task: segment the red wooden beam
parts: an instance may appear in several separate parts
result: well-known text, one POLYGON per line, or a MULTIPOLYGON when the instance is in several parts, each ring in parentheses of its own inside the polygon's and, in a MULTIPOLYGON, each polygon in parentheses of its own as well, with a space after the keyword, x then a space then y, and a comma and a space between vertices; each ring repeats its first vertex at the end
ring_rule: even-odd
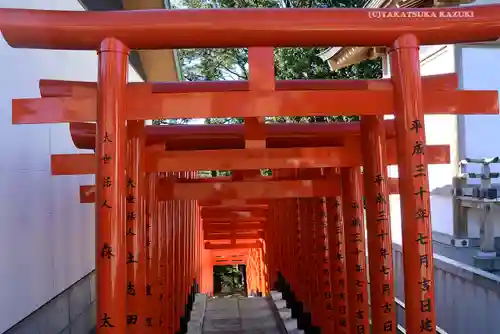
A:
POLYGON ((213 232, 203 231, 204 233, 205 238, 210 237, 224 237, 224 239, 236 238, 236 239, 240 238, 244 238, 248 237, 257 239, 265 237, 262 231, 258 230, 253 230, 249 229, 248 231, 236 231, 228 230, 213 232))
POLYGON ((218 244, 210 242, 205 242, 205 249, 210 249, 225 250, 232 249, 230 250, 244 249, 255 248, 259 248, 263 245, 262 244, 261 242, 247 243, 243 243, 223 244, 218 244))
POLYGON ((258 198, 297 198, 310 197, 335 196, 340 193, 340 188, 339 184, 330 180, 302 180, 298 181, 280 181, 258 182, 236 182, 207 184, 203 183, 199 184, 191 184, 187 183, 180 185, 169 182, 160 182, 158 185, 160 200, 181 199, 195 199, 199 200, 214 199, 239 198, 243 199, 258 198))
POLYGON ((205 218, 202 217, 202 220, 206 223, 210 223, 215 222, 213 223, 235 222, 263 222, 267 221, 267 217, 265 216, 247 216, 249 217, 235 216, 234 215, 227 213, 229 214, 225 214, 218 216, 213 217, 205 218))
POLYGON ((110 36, 117 38, 131 49, 227 48, 262 46, 287 47, 352 46, 390 45, 403 34, 414 35, 422 45, 437 45, 497 40, 500 17, 500 6, 493 4, 462 8, 432 8, 418 9, 420 19, 415 19, 412 15, 398 16, 402 9, 388 8, 374 9, 344 8, 284 9, 280 8, 264 9, 260 8, 223 10, 218 9, 180 10, 169 11, 163 10, 92 12, 76 12, 1 8, 0 13, 0 29, 9 46, 23 48, 78 50, 97 50, 104 39, 110 36))
MULTIPOLYGON (((244 126, 240 124, 224 125, 191 125, 149 126, 145 127, 146 139, 146 144, 150 146, 160 144, 171 150, 232 149, 240 149, 245 148, 244 133, 244 126)), ((314 146, 327 146, 342 145, 344 136, 360 135, 359 121, 348 123, 316 123, 302 124, 298 123, 264 124, 267 147, 275 148, 314 146)), ((94 149, 96 128, 94 123, 70 123, 70 131, 76 147, 82 149, 94 149)), ((387 138, 395 137, 394 120, 384 120, 387 138)))
POLYGON ((215 250, 210 253, 213 258, 222 258, 227 257, 225 258, 236 257, 247 257, 248 255, 248 250, 239 250, 235 251, 229 250, 215 250))
POLYGON ((237 208, 223 208, 225 209, 215 208, 206 207, 201 209, 201 217, 206 221, 211 219, 215 219, 219 218, 224 217, 228 219, 241 219, 246 220, 267 218, 267 208, 237 210, 237 208))
MULTIPOLYGON (((127 86, 128 94, 143 94, 148 92, 157 93, 182 93, 207 92, 249 91, 249 81, 203 81, 187 82, 177 82, 129 83, 127 86)), ((392 90, 393 85, 391 79, 377 79, 373 80, 277 80, 275 83, 275 90, 388 90, 392 90)), ((39 81, 39 86, 41 97, 92 97, 96 96, 97 86, 96 82, 83 82, 73 81, 51 80, 43 79, 39 81)), ((423 89, 430 90, 436 89, 453 90, 458 88, 458 77, 456 73, 449 73, 447 74, 432 75, 422 77, 422 83, 423 89)))
POLYGON ((205 235, 210 235, 223 236, 227 239, 236 238, 236 239, 240 236, 245 236, 249 235, 255 238, 259 238, 255 235, 265 229, 264 225, 255 224, 254 226, 230 227, 216 227, 210 226, 204 227, 204 231, 205 235))
POLYGON ((203 223, 203 228, 206 232, 213 233, 227 233, 246 232, 250 232, 250 231, 254 232, 265 229, 265 222, 243 222, 235 224, 231 223, 220 223, 212 222, 210 223, 203 223))
MULTIPOLYGON (((362 164, 360 150, 355 147, 329 147, 323 148, 253 149, 232 150, 194 151, 158 152, 150 151, 146 158, 146 172, 161 172, 193 170, 238 170, 268 168, 278 169, 283 168, 309 168, 358 166, 362 164)), ((97 160, 94 154, 61 154, 51 156, 51 167, 53 175, 68 175, 95 174, 97 160)), ((426 154, 429 164, 438 164, 449 163, 449 145, 428 145, 426 154)), ((395 140, 388 140, 387 151, 388 164, 393 165, 397 163, 397 158, 395 140)))
MULTIPOLYGON (((187 128, 183 126, 151 126, 146 128, 147 145, 165 142, 169 150, 176 149, 187 149, 194 147, 207 149, 212 148, 244 148, 244 125, 212 125, 208 126, 191 126, 187 128), (232 136, 231 140, 214 143, 214 139, 221 139, 221 136, 232 136), (190 133, 189 138, 184 137, 188 128, 190 133), (213 134, 217 134, 217 138, 211 138, 213 134), (176 136, 182 141, 175 140, 176 136), (222 146, 229 144, 234 146, 222 146), (206 142, 210 138, 210 143, 206 142)), ((132 83, 127 86, 130 94, 145 92, 173 92, 177 93, 200 92, 234 91, 249 90, 248 82, 242 81, 223 81, 219 82, 192 82, 170 83, 132 83)), ((377 90, 392 89, 392 82, 388 79, 380 80, 308 80, 276 81, 276 89, 304 90, 343 89, 373 89, 377 90)), ((296 137, 302 134, 307 135, 303 139, 309 141, 311 132, 318 136, 335 136, 339 133, 347 131, 355 125, 359 129, 359 124, 269 124, 265 125, 265 131, 268 147, 275 147, 277 143, 273 142, 273 137, 283 135, 296 137)), ((51 80, 40 80, 40 92, 42 97, 94 97, 96 93, 96 83, 90 82, 78 82, 51 80)), ((71 133, 76 146, 82 149, 93 149, 95 145, 95 125, 88 123, 73 123, 70 127, 71 133)), ((458 79, 455 73, 439 75, 427 76, 422 79, 424 90, 443 89, 456 89, 458 85, 458 79)), ((386 121, 385 124, 392 124, 385 130, 389 138, 395 134, 392 121, 386 121)))
POLYGON ((212 206, 206 206, 201 208, 201 213, 202 217, 213 217, 213 215, 218 215, 222 213, 233 212, 239 215, 245 215, 250 214, 256 216, 266 216, 268 212, 268 205, 261 206, 263 205, 257 206, 249 206, 239 205, 237 206, 224 207, 212 206))
POLYGON ((257 235, 247 234, 249 235, 221 235, 209 233, 209 234, 204 235, 204 240, 207 241, 211 241, 230 240, 234 239, 239 240, 256 240, 261 238, 261 236, 257 235))
POLYGON ((259 206, 268 205, 268 200, 264 199, 227 199, 223 200, 206 200, 198 201, 198 205, 202 207, 208 207, 225 208, 229 207, 246 205, 251 206, 259 206))
MULTIPOLYGON (((193 155, 193 151, 162 152, 152 152, 147 156, 146 171, 167 171, 202 170, 239 170, 268 168, 272 169, 297 168, 347 167, 361 165, 361 153, 358 147, 351 148, 341 147, 316 147, 312 148, 293 148, 283 149, 257 148, 237 150, 220 150, 198 151, 193 155)), ((449 146, 442 145, 428 146, 427 155, 436 158, 441 162, 449 163, 449 146)), ((388 163, 393 164, 397 163, 395 139, 390 139, 387 146, 388 163)), ((437 163, 433 161, 428 163, 437 163)))
MULTIPOLYGON (((291 181, 246 182, 231 182, 211 184, 209 183, 186 183, 180 184, 168 182, 159 182, 157 189, 159 200, 183 199, 200 200, 217 200, 232 199, 236 198, 241 199, 261 199, 284 198, 295 198, 325 196, 334 196, 340 193, 340 188, 339 184, 330 180, 295 180, 291 181)), ((81 203, 94 203, 95 199, 94 190, 94 186, 80 186, 80 193, 81 203)))
POLYGON ((265 226, 257 224, 254 224, 254 226, 249 226, 249 225, 238 227, 231 227, 225 228, 221 227, 205 226, 203 227, 204 231, 210 234, 221 232, 254 232, 263 231, 265 226))
POLYGON ((223 229, 239 228, 244 227, 256 227, 260 228, 264 226, 265 226, 265 221, 240 221, 242 222, 236 221, 216 221, 218 220, 208 221, 202 220, 204 228, 205 227, 211 227, 215 228, 219 227, 223 229))
POLYGON ((215 255, 212 254, 212 259, 215 260, 221 260, 238 259, 238 260, 242 259, 244 260, 248 258, 248 254, 230 254, 225 256, 215 255))
POLYGON ((247 253, 242 255, 238 255, 224 256, 212 256, 212 259, 215 260, 246 260, 248 257, 247 253))
POLYGON ((241 264, 245 264, 246 262, 246 260, 242 259, 224 259, 220 260, 217 260, 213 261, 213 265, 226 265, 241 264))
MULTIPOLYGON (((125 118, 129 120, 145 120, 161 118, 211 118, 281 116, 328 116, 356 114, 360 116, 393 114, 394 108, 392 91, 358 91, 354 90, 330 91, 305 91, 298 91, 254 92, 182 93, 161 93, 127 96, 125 118)), ((95 122, 97 101, 91 97, 57 97, 51 98, 16 99, 12 100, 12 124, 28 124, 82 122, 95 122)), ((498 114, 498 91, 454 91, 436 90, 425 93, 423 101, 426 114, 498 114)))
MULTIPOLYGON (((282 196, 288 196, 289 194, 274 194, 267 194, 265 198, 261 197, 256 199, 252 198, 243 198, 245 199, 231 197, 235 194, 230 194, 225 199, 224 195, 219 195, 214 198, 209 198, 208 195, 197 194, 196 196, 203 198, 194 198, 205 204, 212 203, 218 203, 223 202, 230 203, 235 201, 260 202, 268 201, 266 198, 286 198, 282 196), (277 197, 267 197, 272 195, 277 197)), ((90 185, 80 186, 80 203, 95 203, 95 186, 90 185)), ((331 190, 322 190, 326 193, 331 192, 336 192, 338 185, 331 181, 333 180, 314 180, 320 183, 322 187, 331 187, 331 190)), ((399 194, 398 185, 398 179, 391 178, 388 180, 389 192, 392 194, 399 194)), ((194 191, 196 195, 198 190, 207 192, 207 187, 202 185, 201 189, 196 189, 196 186, 201 184, 192 183, 189 188, 188 193, 194 191)), ((310 195, 309 191, 295 189, 294 194, 309 197, 310 195)), ((161 197, 171 199, 170 195, 172 191, 168 189, 166 193, 159 194, 160 199, 161 197)), ((247 186, 251 187, 260 182, 247 182, 247 186)), ((273 181, 276 182, 292 182, 295 184, 302 181, 273 181)), ((182 187, 182 184, 177 184, 176 187, 182 187)), ((322 196, 329 196, 327 193, 322 196)), ((301 197, 299 196, 290 196, 293 197, 301 197)), ((185 199, 183 198, 175 198, 178 199, 185 199)))

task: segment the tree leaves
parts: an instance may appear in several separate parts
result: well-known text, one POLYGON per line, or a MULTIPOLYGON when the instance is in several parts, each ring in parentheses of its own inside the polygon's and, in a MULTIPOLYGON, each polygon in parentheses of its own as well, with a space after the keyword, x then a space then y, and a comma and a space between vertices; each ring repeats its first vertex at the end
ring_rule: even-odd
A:
MULTIPOLYGON (((380 78, 382 74, 381 62, 371 60, 332 72, 327 64, 317 56, 322 50, 318 48, 276 48, 275 53, 275 64, 276 78, 282 80, 309 79, 359 79, 380 78)), ((237 48, 230 49, 199 49, 179 50, 178 54, 181 61, 184 79, 190 81, 248 80, 248 49, 237 48)), ((361 0, 249 0, 183 0, 180 5, 184 8, 309 8, 315 7, 326 8, 362 7, 365 1, 361 0)), ((290 122, 306 123, 311 122, 347 122, 360 119, 356 116, 339 116, 337 117, 267 117, 265 122, 275 122, 279 123, 290 122)), ((243 119, 235 118, 227 119, 207 119, 206 124, 227 124, 242 123, 243 119)))

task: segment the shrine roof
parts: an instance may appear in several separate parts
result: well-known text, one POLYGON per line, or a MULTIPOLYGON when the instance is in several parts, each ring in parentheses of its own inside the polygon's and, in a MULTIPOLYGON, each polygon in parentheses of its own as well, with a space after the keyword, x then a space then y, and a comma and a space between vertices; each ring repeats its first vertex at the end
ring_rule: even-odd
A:
MULTIPOLYGON (((132 50, 129 59, 130 63, 144 81, 176 81, 181 79, 182 75, 175 50, 132 50)), ((79 0, 88 11, 104 11, 148 9, 166 9, 170 8, 170 0, 79 0)))
MULTIPOLYGON (((318 55, 323 61, 327 61, 331 69, 335 70, 359 63, 365 60, 377 58, 386 54, 386 47, 382 46, 375 46, 371 47, 331 47, 325 50, 318 55)), ((476 0, 368 0, 363 8, 418 8, 441 7, 451 7, 474 2, 476 0)))

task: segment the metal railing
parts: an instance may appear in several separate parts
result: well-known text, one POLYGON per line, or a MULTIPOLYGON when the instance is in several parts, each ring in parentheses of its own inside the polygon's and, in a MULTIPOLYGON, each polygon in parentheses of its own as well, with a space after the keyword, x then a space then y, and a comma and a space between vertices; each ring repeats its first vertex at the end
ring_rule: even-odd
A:
MULTIPOLYGON (((399 334, 406 334, 406 330, 404 326, 400 323, 398 315, 399 311, 396 314, 396 319, 397 325, 396 323, 397 329, 399 334)), ((394 299, 395 303, 396 306, 403 310, 405 310, 405 303, 399 299, 395 297, 394 299)), ((449 334, 448 332, 436 325, 436 334, 449 334)), ((369 277, 367 281, 368 283, 368 295, 369 297, 370 295, 370 286, 369 277)), ((369 305, 371 309, 371 302, 370 297, 369 298, 369 305)), ((371 324, 371 315, 370 317, 370 326, 371 324)), ((403 315, 404 317, 404 313, 403 311, 403 315)))
MULTIPOLYGON (((438 254, 434 254, 434 274, 436 323, 443 329, 454 334, 474 334, 497 333, 500 325, 500 277, 471 266, 438 254)), ((404 302, 404 284, 403 255, 401 245, 393 243, 394 257, 395 296, 404 302)), ((398 317, 398 322, 405 327, 404 310, 402 306, 395 306, 398 317)))
MULTIPOLYGON (((404 302, 396 298, 395 299, 395 303, 396 305, 404 310, 405 309, 405 305, 404 302)), ((397 328, 398 332, 402 334, 406 334, 406 330, 400 323, 399 325, 399 321, 398 320, 397 328)), ((448 334, 448 332, 447 332, 438 326, 436 326, 436 334, 448 334)))

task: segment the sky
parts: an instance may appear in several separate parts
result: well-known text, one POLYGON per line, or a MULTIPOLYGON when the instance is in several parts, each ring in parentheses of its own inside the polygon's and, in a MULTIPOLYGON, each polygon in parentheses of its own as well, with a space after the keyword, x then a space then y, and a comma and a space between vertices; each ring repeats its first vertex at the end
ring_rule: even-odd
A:
POLYGON ((204 124, 205 120, 204 118, 199 118, 195 119, 191 119, 189 122, 188 120, 188 124, 204 124))

